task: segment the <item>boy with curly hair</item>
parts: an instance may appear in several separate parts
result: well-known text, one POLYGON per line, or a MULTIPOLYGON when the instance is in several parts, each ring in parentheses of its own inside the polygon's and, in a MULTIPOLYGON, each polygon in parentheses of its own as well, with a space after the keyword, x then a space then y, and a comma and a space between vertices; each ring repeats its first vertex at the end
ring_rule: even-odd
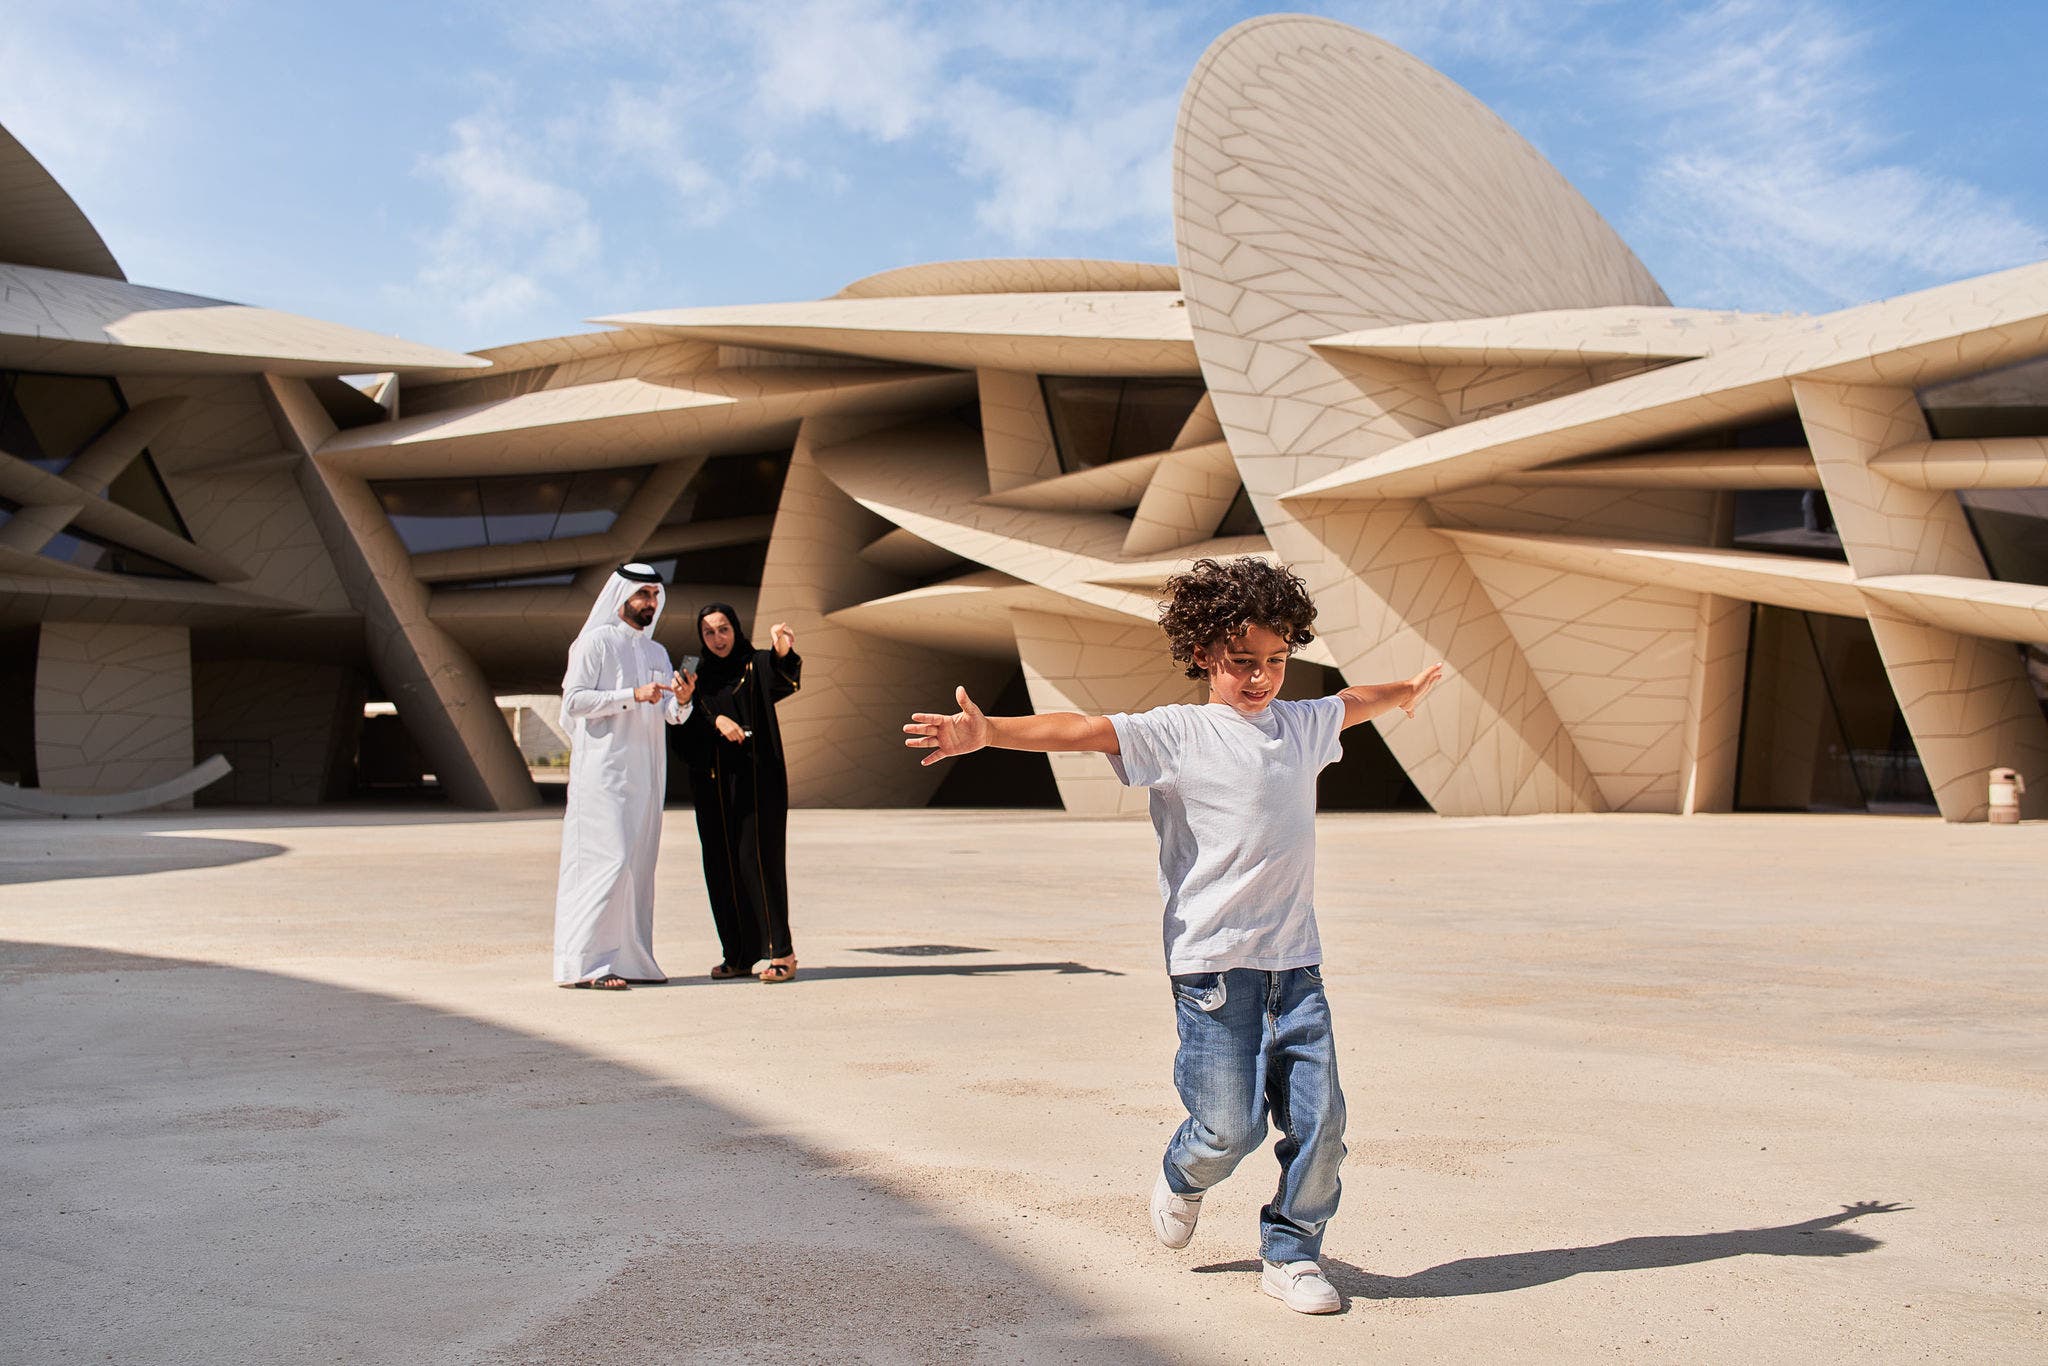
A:
POLYGON ((1409 715, 1443 673, 1439 663, 1402 682, 1352 686, 1316 700, 1276 700, 1290 656, 1313 639, 1314 605, 1302 580, 1281 566, 1250 556, 1224 561, 1203 559, 1169 581, 1160 617, 1174 659, 1209 684, 1208 701, 1103 717, 1066 713, 987 718, 960 687, 956 714, 915 713, 903 730, 926 764, 985 747, 1105 753, 1122 783, 1146 787, 1159 844, 1165 947, 1180 1036, 1174 1079, 1188 1114, 1168 1144, 1150 1202, 1154 1233, 1169 1248, 1185 1247, 1194 1233, 1203 1195, 1263 1142, 1269 1117, 1282 1136, 1275 1150, 1282 1171, 1277 1194, 1261 1212, 1262 1289, 1301 1313, 1335 1313, 1341 1302, 1318 1264, 1324 1228, 1338 1206, 1345 1120, 1313 906, 1315 787, 1320 770, 1341 756, 1339 732, 1397 706, 1409 715))

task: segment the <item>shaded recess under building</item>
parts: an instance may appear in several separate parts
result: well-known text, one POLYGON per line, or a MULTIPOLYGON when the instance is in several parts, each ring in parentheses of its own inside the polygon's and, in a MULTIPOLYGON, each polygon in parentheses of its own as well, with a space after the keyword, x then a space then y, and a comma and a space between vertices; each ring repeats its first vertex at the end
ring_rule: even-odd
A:
POLYGON ((757 633, 782 620, 798 630, 807 686, 783 706, 794 801, 807 805, 1015 804, 1111 815, 1144 808, 1096 756, 984 755, 924 770, 900 749, 900 721, 964 685, 995 709, 1127 711, 1201 695, 1167 660, 1154 610, 1164 580, 1198 555, 1267 554, 1296 566, 1318 596, 1320 634, 1289 676, 1292 696, 1450 663, 1448 682, 1420 717, 1356 729, 1321 791, 1326 807, 1470 812, 1782 810, 1927 811, 1978 820, 1994 764, 2023 770, 2039 815, 2048 796, 2048 266, 2037 265, 1812 318, 1673 307, 1623 241, 1531 147, 1458 86, 1381 40, 1329 21, 1281 15, 1226 32, 1194 70, 1175 130, 1176 265, 1049 259, 909 265, 809 302, 655 311, 596 320, 604 330, 458 355, 308 319, 130 284, 80 211, 21 146, 0 135, 0 779, 67 793, 139 789, 223 753, 234 770, 199 801, 294 804, 426 790, 483 809, 535 803, 533 706, 499 699, 549 693, 598 583, 621 560, 653 561, 674 583, 662 642, 689 653, 695 604, 730 601, 757 633))

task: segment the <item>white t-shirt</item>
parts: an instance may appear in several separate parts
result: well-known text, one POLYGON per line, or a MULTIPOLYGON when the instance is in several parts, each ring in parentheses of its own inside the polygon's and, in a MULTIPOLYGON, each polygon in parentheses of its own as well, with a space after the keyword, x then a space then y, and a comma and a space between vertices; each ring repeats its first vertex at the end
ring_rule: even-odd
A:
POLYGON ((1313 907, 1316 785, 1320 770, 1340 757, 1345 703, 1336 695, 1310 700, 1277 700, 1251 718, 1222 703, 1172 705, 1110 717, 1122 753, 1109 759, 1122 783, 1150 788, 1150 813, 1159 841, 1166 955, 1169 974, 1224 971, 1235 967, 1274 971, 1317 964, 1322 960, 1313 907))

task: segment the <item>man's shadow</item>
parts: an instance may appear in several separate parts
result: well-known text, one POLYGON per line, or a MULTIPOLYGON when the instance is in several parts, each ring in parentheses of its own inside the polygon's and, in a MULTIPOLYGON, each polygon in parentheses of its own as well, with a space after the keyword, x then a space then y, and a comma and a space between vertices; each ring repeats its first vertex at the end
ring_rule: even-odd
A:
MULTIPOLYGON (((1690 1265, 1743 1255, 1802 1256, 1842 1256, 1874 1250, 1883 1243, 1863 1233, 1836 1227, 1860 1216, 1900 1211, 1911 1207, 1877 1202, 1858 1202, 1835 1214, 1783 1226, 1701 1234, 1634 1237, 1597 1245, 1458 1259, 1405 1277, 1378 1275, 1338 1259, 1325 1257, 1322 1262, 1331 1284, 1348 1298, 1377 1300, 1433 1298, 1498 1293, 1551 1283, 1584 1273, 1623 1271, 1690 1265)), ((1258 1261, 1235 1261, 1194 1268, 1203 1273, 1258 1271, 1258 1261)))

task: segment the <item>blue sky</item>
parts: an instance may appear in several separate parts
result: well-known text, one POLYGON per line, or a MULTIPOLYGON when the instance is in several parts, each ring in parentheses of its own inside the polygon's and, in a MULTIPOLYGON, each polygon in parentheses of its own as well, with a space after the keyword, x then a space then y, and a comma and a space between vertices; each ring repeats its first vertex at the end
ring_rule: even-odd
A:
MULTIPOLYGON (((713 0, 461 0, 335 4, 250 0, 11 0, 0 33, 0 120, 42 159, 93 219, 133 280, 318 316, 463 350, 578 330, 587 317, 632 309, 819 297, 866 273, 919 261, 981 256, 1075 255, 1172 260, 1168 165, 1175 109, 1188 72, 1212 38, 1262 6, 1125 0, 835 0, 734 4, 713 0)), ((1617 227, 1679 303, 1818 312, 2048 256, 2048 108, 2039 98, 2048 6, 2025 3, 1946 7, 1890 0, 1361 0, 1300 6, 1388 36, 1461 82, 1534 142, 1617 227)))

